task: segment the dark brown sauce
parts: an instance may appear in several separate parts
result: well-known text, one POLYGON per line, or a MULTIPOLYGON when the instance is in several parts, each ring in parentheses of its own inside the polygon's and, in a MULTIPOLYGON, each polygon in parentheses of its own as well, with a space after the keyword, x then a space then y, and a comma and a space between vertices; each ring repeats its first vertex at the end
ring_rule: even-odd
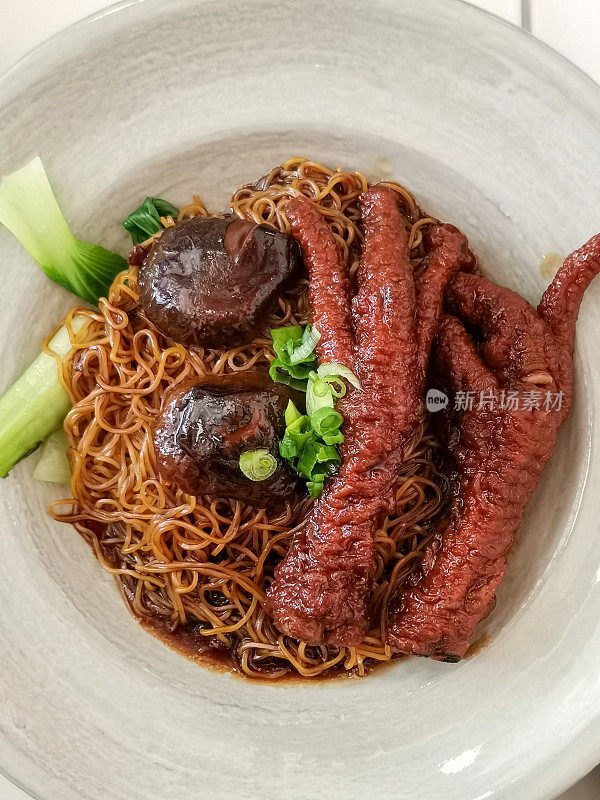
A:
MULTIPOLYGON (((409 658, 407 654, 394 654, 389 661, 379 661, 375 659, 366 659, 363 663, 364 675, 359 675, 356 667, 349 670, 345 669, 342 662, 331 667, 321 674, 310 677, 299 674, 290 666, 289 672, 283 675, 275 676, 266 669, 250 675, 243 670, 236 659, 234 650, 225 646, 216 636, 204 635, 191 627, 183 625, 173 630, 167 619, 160 616, 143 616, 135 612, 132 606, 133 596, 117 576, 113 576, 127 609, 144 630, 181 656, 203 668, 219 674, 226 674, 245 682, 258 682, 263 684, 280 685, 321 684, 335 681, 340 685, 349 681, 362 680, 376 673, 379 674, 396 666, 399 661, 409 658)), ((470 659, 474 657, 491 643, 491 636, 484 634, 468 648, 463 660, 470 659)), ((113 567, 117 567, 114 551, 100 544, 104 557, 113 567)), ((273 672, 279 671, 287 662, 274 658, 273 672)), ((98 533, 103 526, 96 522, 95 528, 98 533)), ((201 627, 196 623, 195 628, 201 627)))
POLYGON ((240 680, 278 685, 328 683, 335 680, 339 683, 346 681, 361 680, 393 666, 406 657, 402 654, 394 655, 390 661, 382 662, 371 660, 364 664, 365 674, 361 676, 355 669, 347 670, 342 666, 335 665, 322 674, 312 677, 303 676, 291 670, 287 674, 271 678, 266 670, 264 676, 257 674, 251 677, 241 669, 232 656, 232 652, 223 646, 215 646, 214 641, 216 637, 203 636, 184 627, 172 631, 165 621, 157 617, 141 617, 130 610, 132 615, 146 632, 152 635, 180 655, 200 666, 220 674, 227 673, 240 680))
POLYGON ((477 640, 470 645, 463 659, 470 659, 474 657, 486 648, 491 644, 491 638, 488 634, 484 634, 477 640))
MULTIPOLYGON (((348 681, 362 680, 376 673, 381 673, 396 666, 399 661, 409 658, 407 654, 394 654, 389 661, 379 661, 375 659, 368 659, 363 663, 365 675, 359 675, 356 667, 348 671, 343 666, 343 662, 339 665, 335 665, 323 673, 312 677, 303 676, 292 669, 284 675, 274 677, 265 669, 264 674, 256 673, 251 676, 244 672, 235 659, 233 650, 224 646, 216 636, 207 636, 181 625, 173 631, 166 619, 159 616, 141 616, 134 611, 131 604, 133 598, 117 576, 113 576, 127 609, 144 630, 177 653, 195 664, 219 674, 227 674, 239 680, 277 685, 321 684, 335 681, 340 685, 348 681)), ((491 644, 491 638, 487 633, 470 645, 462 660, 471 659, 491 644)), ((104 556, 115 567, 114 552, 101 545, 104 556)), ((281 669, 281 662, 273 666, 274 671, 281 669)), ((96 529, 101 527, 98 523, 96 529)))
MULTIPOLYGON (((356 667, 350 670, 345 669, 342 662, 331 667, 323 673, 310 677, 296 673, 291 665, 288 673, 277 676, 270 675, 266 668, 263 675, 257 671, 251 675, 247 674, 236 660, 234 650, 225 646, 217 637, 204 635, 184 625, 173 630, 167 619, 159 615, 141 615, 136 613, 132 605, 134 597, 117 575, 113 575, 117 587, 127 609, 142 628, 178 654, 198 665, 219 674, 227 674, 245 682, 255 682, 282 685, 314 684, 335 681, 340 685, 347 681, 362 680, 372 675, 393 667, 400 661, 408 657, 404 654, 394 654, 390 660, 382 662, 375 659, 368 659, 363 662, 364 675, 359 675, 356 667)), ((113 548, 100 542, 100 547, 107 562, 113 567, 119 567, 113 548)), ((287 663, 283 660, 274 659, 273 672, 279 671, 287 663)), ((97 534, 101 533, 103 527, 99 522, 89 525, 97 534)), ((91 546, 90 540, 84 536, 86 543, 91 546)), ((95 550, 91 547, 92 552, 96 555, 95 550)))

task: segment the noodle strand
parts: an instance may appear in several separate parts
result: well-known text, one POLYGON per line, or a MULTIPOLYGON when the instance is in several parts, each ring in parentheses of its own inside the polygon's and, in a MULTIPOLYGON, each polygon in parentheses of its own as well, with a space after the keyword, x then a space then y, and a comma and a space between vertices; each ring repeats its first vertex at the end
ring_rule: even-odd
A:
MULTIPOLYGON (((65 422, 72 472, 71 497, 52 504, 53 518, 73 524, 90 545, 99 561, 115 578, 131 611, 146 627, 171 634, 171 643, 186 634, 214 653, 226 651, 227 662, 249 677, 275 679, 294 674, 308 678, 347 671, 363 675, 371 665, 392 660, 392 653, 384 641, 387 604, 419 562, 436 515, 443 506, 445 483, 435 465, 435 440, 426 432, 402 466, 397 485, 395 513, 381 521, 374 543, 376 569, 371 606, 372 629, 359 648, 315 646, 279 635, 261 605, 275 566, 286 553, 294 531, 310 510, 312 500, 303 498, 274 515, 222 497, 190 497, 159 479, 151 434, 165 390, 189 377, 267 368, 273 356, 269 327, 308 323, 307 280, 280 297, 278 310, 265 321, 265 329, 252 343, 225 351, 186 348, 162 335, 145 318, 138 304, 137 269, 133 267, 116 277, 107 299, 101 299, 98 310, 73 308, 65 321, 70 330, 75 316, 85 319, 73 349, 61 367, 61 381, 73 404, 65 422)), ((285 209, 290 198, 302 193, 313 201, 330 226, 352 277, 359 261, 361 244, 359 196, 368 186, 365 175, 329 168, 302 158, 291 158, 254 184, 242 187, 232 196, 230 213, 289 232, 285 209)), ((384 184, 397 192, 410 235, 411 255, 416 270, 425 253, 422 231, 435 220, 423 215, 411 193, 397 183, 384 184)), ((181 209, 178 220, 209 213, 197 195, 181 209)), ((161 220, 165 228, 175 224, 171 217, 161 220)), ((142 245, 148 248, 159 233, 142 245)))

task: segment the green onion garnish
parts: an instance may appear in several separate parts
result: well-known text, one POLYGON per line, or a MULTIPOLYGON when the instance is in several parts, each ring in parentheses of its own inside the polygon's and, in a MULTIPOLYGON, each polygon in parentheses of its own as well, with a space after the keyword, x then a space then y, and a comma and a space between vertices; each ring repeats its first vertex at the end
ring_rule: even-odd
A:
POLYGON ((324 481, 307 481, 307 489, 311 498, 316 499, 319 497, 323 490, 324 486, 324 481))
POLYGON ((343 416, 332 408, 322 407, 315 412, 311 417, 310 421, 313 429, 317 435, 322 436, 337 432, 343 423, 343 416))
POLYGON ((336 401, 345 395, 347 388, 345 381, 360 390, 360 382, 349 368, 341 364, 328 363, 317 365, 315 349, 320 337, 319 332, 309 327, 290 326, 271 330, 276 358, 271 362, 270 369, 271 378, 306 393, 306 414, 301 414, 291 400, 285 412, 286 431, 279 444, 280 455, 307 481, 307 490, 313 499, 320 495, 326 479, 337 472, 341 460, 337 446, 345 440, 341 428, 344 418, 334 407, 336 401))
POLYGON ((311 417, 319 408, 333 408, 334 404, 334 396, 331 385, 327 382, 319 379, 316 372, 310 372, 306 388, 306 406, 307 414, 311 417))
POLYGON ((302 418, 302 416, 294 404, 290 399, 285 411, 285 422, 287 427, 291 426, 300 419, 302 418))
POLYGON ((267 449, 259 449, 242 453, 239 459, 239 465, 240 469, 246 477, 255 482, 263 481, 271 477, 277 468, 277 459, 267 449))
POLYGON ((289 354, 290 365, 294 365, 302 363, 308 360, 314 360, 314 350, 320 338, 320 333, 314 328, 307 326, 304 330, 300 345, 293 346, 293 340, 288 340, 286 347, 289 354))
POLYGON ((276 357, 271 363, 269 371, 273 381, 279 382, 301 391, 305 390, 307 380, 310 372, 316 370, 316 356, 314 349, 319 338, 317 331, 311 332, 310 325, 304 329, 300 326, 291 326, 271 330, 273 345, 276 357))
POLYGON ((138 244, 145 241, 163 229, 161 218, 169 216, 176 219, 179 213, 177 208, 167 201, 159 198, 147 197, 144 202, 127 217, 121 225, 130 233, 134 245, 138 244))
POLYGON ((337 472, 341 459, 338 451, 335 445, 344 441, 340 428, 343 423, 343 416, 332 408, 323 406, 311 416, 301 414, 290 400, 285 413, 286 429, 279 446, 280 455, 307 481, 307 490, 312 498, 319 497, 326 479, 337 472))
POLYGON ((318 378, 323 379, 333 377, 343 378, 355 388, 360 389, 361 387, 359 380, 353 372, 344 365, 332 363, 325 363, 318 366, 317 370, 318 378))

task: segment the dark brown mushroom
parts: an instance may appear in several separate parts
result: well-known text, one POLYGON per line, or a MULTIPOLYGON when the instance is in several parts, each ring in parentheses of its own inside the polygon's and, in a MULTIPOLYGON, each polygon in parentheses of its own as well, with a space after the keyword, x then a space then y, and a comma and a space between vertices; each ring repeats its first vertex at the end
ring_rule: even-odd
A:
POLYGON ((293 238, 266 225, 236 218, 221 219, 196 216, 165 230, 149 252, 139 270, 140 303, 148 319, 164 334, 183 344, 212 348, 230 348, 251 341, 259 331, 266 315, 273 310, 282 291, 290 286, 299 273, 301 264, 300 250, 293 238))
POLYGON ((154 441, 160 475, 165 480, 173 483, 191 495, 212 494, 243 500, 257 507, 272 507, 292 498, 299 485, 298 477, 279 456, 278 443, 285 430, 284 412, 289 400, 300 402, 297 393, 280 384, 273 383, 265 372, 245 372, 231 375, 210 376, 188 380, 170 390, 165 396, 162 411, 155 428, 154 441), (274 473, 264 481, 252 481, 240 470, 239 459, 242 452, 266 449, 275 457, 277 465, 274 473))

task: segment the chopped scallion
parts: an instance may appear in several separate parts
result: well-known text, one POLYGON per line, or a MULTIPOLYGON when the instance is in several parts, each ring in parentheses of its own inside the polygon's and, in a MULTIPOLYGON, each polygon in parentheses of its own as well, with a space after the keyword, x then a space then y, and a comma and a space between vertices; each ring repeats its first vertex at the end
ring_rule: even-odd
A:
POLYGON ((307 326, 303 332, 301 342, 298 346, 290 348, 291 340, 288 340, 288 350, 290 358, 290 364, 295 365, 303 362, 309 358, 314 361, 314 350, 320 338, 320 333, 313 327, 307 326))
POLYGON ((325 363, 318 366, 317 371, 318 377, 322 379, 333 376, 342 378, 352 385, 355 388, 360 389, 361 387, 359 380, 353 372, 347 367, 343 365, 334 363, 325 363))
POLYGON ((273 345, 276 357, 271 363, 269 372, 272 379, 276 382, 283 383, 304 392, 309 373, 317 368, 314 349, 320 337, 316 330, 311 331, 310 325, 304 329, 300 326, 290 326, 271 330, 273 345))
POLYGON ((291 426, 293 423, 302 418, 302 416, 298 410, 293 402, 289 399, 285 412, 285 422, 287 427, 291 426))
POLYGON ((340 463, 340 455, 335 445, 344 441, 340 428, 343 422, 343 416, 332 408, 324 407, 317 410, 313 416, 302 415, 290 400, 285 413, 286 429, 279 445, 280 454, 307 482, 307 489, 312 498, 318 497, 322 490, 326 478, 336 473, 340 463))
POLYGON ((343 416, 332 408, 322 407, 311 416, 311 424, 315 432, 320 436, 337 432, 343 423, 343 416))
POLYGON ((344 417, 334 409, 335 402, 346 394, 347 389, 346 382, 360 390, 360 383, 352 371, 342 364, 328 363, 317 365, 315 348, 320 338, 318 331, 309 327, 290 326, 271 330, 273 348, 276 355, 270 366, 270 375, 273 380, 305 392, 306 415, 302 415, 291 401, 285 412, 286 430, 279 444, 279 453, 307 482, 307 488, 311 497, 319 497, 326 479, 337 472, 341 459, 336 446, 345 441, 341 428, 344 417))
POLYGON ((306 406, 307 414, 311 417, 319 409, 324 407, 333 409, 334 405, 334 396, 330 385, 325 381, 319 379, 316 372, 310 372, 306 389, 306 406))
POLYGON ((267 449, 258 449, 251 451, 247 451, 241 454, 239 461, 240 469, 246 477, 253 481, 257 482, 265 480, 272 476, 277 468, 277 459, 267 449))

